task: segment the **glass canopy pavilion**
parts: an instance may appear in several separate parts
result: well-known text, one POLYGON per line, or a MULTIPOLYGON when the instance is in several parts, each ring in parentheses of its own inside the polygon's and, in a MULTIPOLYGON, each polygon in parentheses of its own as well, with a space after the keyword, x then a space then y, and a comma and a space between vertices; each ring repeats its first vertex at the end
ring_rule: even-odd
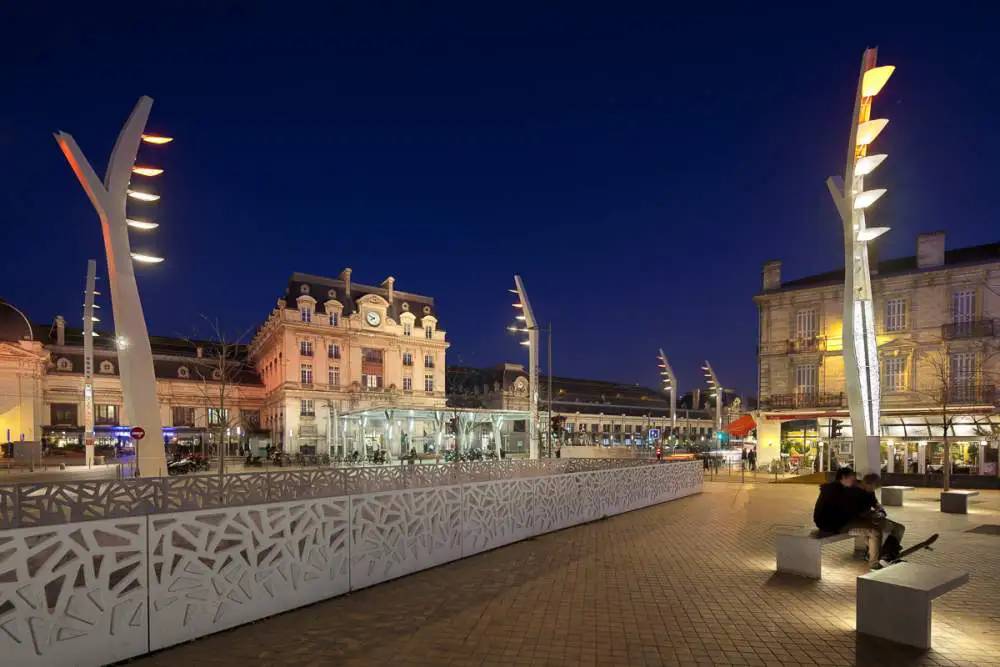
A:
POLYGON ((456 448, 462 451, 477 449, 496 452, 497 443, 506 452, 508 438, 513 429, 525 426, 529 413, 525 410, 467 408, 446 408, 435 410, 386 407, 347 412, 336 416, 339 427, 326 444, 331 455, 342 455, 357 451, 364 454, 383 449, 396 458, 412 449, 419 454, 441 453, 456 448))

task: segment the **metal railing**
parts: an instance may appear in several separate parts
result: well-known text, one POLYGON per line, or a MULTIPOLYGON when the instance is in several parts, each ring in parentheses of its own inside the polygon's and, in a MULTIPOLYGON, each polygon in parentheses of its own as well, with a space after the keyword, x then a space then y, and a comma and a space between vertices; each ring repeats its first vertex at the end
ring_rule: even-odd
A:
POLYGON ((828 393, 814 392, 808 393, 772 394, 761 399, 761 407, 768 409, 829 408, 842 408, 847 406, 846 394, 842 393, 828 393))
POLYGON ((799 338, 787 340, 787 353, 790 354, 824 351, 826 346, 826 339, 818 336, 799 338))
POLYGON ((225 474, 202 474, 148 478, 59 482, 30 482, 0 485, 0 530, 171 512, 361 494, 571 473, 580 473, 644 465, 682 465, 689 462, 657 462, 644 459, 509 459, 504 461, 474 462, 422 465, 387 465, 225 474))
POLYGON ((941 325, 941 333, 942 339, 947 340, 990 337, 996 336, 998 331, 997 320, 989 319, 979 319, 961 322, 954 322, 941 325))

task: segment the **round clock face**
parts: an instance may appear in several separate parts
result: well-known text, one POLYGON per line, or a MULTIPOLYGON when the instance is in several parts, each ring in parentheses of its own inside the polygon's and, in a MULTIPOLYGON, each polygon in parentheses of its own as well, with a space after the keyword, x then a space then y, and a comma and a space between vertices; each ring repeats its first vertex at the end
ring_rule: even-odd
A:
POLYGON ((379 325, 381 320, 380 316, 377 312, 369 311, 366 315, 366 321, 370 326, 375 327, 379 325))

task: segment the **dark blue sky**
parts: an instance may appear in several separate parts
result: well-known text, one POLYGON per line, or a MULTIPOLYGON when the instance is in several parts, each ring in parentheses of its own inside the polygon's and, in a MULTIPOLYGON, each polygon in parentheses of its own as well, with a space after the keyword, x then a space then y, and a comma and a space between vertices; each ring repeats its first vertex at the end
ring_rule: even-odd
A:
POLYGON ((701 381, 698 365, 708 356, 725 385, 752 393, 755 385, 755 294, 763 260, 782 258, 786 278, 834 268, 842 263, 842 232, 823 180, 843 170, 853 93, 863 48, 878 44, 881 62, 899 67, 874 109, 892 120, 877 147, 890 156, 877 175, 890 192, 875 208, 874 224, 891 226, 881 256, 912 254, 918 232, 946 229, 949 247, 997 241, 995 195, 1000 151, 999 10, 984 2, 957 3, 925 13, 883 3, 867 27, 847 10, 784 8, 793 3, 738 3, 512 2, 205 2, 4 3, 0 17, 0 223, 3 254, 0 294, 40 321, 78 314, 87 258, 104 258, 97 218, 50 135, 57 128, 73 133, 101 174, 116 134, 140 94, 156 98, 150 126, 177 138, 155 156, 167 170, 157 183, 163 197, 154 215, 163 224, 148 244, 168 261, 140 271, 140 289, 152 333, 191 336, 204 312, 236 331, 263 321, 293 270, 332 276, 350 265, 358 282, 377 283, 391 273, 399 289, 434 295, 452 344, 448 362, 482 365, 523 358, 523 349, 509 336, 511 275, 521 272, 540 318, 554 323, 556 373, 656 385, 656 348, 665 348, 685 389, 701 381))

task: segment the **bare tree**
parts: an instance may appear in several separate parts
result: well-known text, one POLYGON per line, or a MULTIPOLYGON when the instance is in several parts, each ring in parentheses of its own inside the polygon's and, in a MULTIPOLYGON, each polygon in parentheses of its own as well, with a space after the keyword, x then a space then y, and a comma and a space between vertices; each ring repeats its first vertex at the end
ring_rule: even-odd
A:
POLYGON ((226 445, 232 433, 242 431, 259 424, 246 424, 243 413, 245 402, 243 376, 253 368, 246 348, 252 328, 235 337, 228 336, 218 320, 202 315, 208 334, 208 338, 188 339, 198 352, 198 361, 195 365, 194 376, 197 380, 203 403, 207 408, 207 430, 214 435, 219 447, 219 475, 225 474, 226 445))

